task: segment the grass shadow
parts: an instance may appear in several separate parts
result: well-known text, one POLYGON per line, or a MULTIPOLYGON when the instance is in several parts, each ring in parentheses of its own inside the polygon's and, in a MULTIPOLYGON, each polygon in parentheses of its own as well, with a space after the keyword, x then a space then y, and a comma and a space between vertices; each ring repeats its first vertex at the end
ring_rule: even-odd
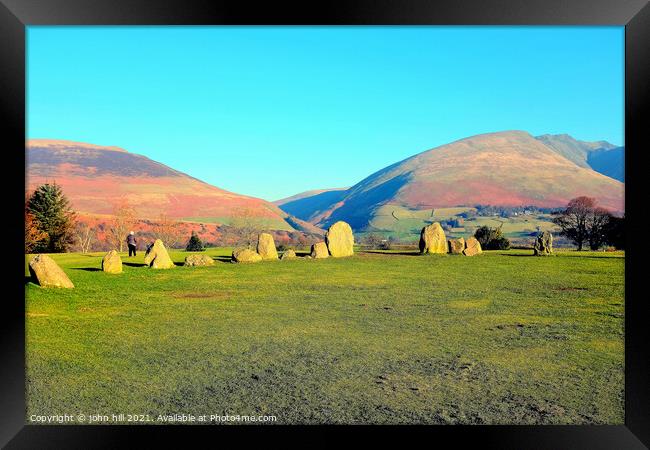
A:
POLYGON ((393 252, 389 252, 378 250, 361 250, 356 253, 362 254, 363 253, 377 254, 391 256, 421 256, 422 254, 418 251, 405 251, 393 252))
POLYGON ((141 263, 124 262, 121 264, 131 267, 147 267, 147 264, 141 263))
POLYGON ((231 257, 229 256, 216 256, 212 258, 216 261, 225 262, 231 262, 231 257))
POLYGON ((71 268, 74 270, 80 270, 92 272, 101 271, 103 270, 99 268, 71 268))
POLYGON ((26 286, 29 282, 33 281, 32 280, 31 276, 25 276, 25 284, 26 286))

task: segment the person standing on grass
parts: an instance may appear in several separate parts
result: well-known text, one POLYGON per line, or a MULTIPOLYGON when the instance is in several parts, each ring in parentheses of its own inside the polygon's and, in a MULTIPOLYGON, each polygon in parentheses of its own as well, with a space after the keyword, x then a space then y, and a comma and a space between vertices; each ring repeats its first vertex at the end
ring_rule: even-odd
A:
POLYGON ((128 245, 129 253, 129 257, 134 256, 136 256, 136 249, 137 241, 134 234, 134 231, 130 231, 130 232, 126 240, 128 245))

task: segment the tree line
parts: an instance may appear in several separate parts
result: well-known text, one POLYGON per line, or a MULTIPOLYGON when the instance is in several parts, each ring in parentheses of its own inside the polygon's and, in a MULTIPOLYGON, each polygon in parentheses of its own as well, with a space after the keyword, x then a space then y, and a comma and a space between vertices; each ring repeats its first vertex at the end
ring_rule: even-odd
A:
MULTIPOLYGON (((268 231, 269 225, 268 221, 257 216, 254 210, 244 207, 233 209, 231 223, 214 225, 214 242, 202 242, 195 230, 188 230, 189 226, 162 214, 155 220, 137 219, 135 208, 125 199, 120 199, 113 206, 111 217, 104 223, 89 224, 87 220, 82 220, 72 209, 69 201, 59 185, 46 183, 36 188, 27 199, 25 203, 25 253, 54 253, 70 251, 84 252, 115 249, 121 252, 126 248, 125 240, 130 231, 139 228, 138 235, 139 241, 161 239, 167 248, 184 248, 189 251, 199 251, 209 245, 255 247, 259 233, 268 231)), ((279 244, 307 246, 322 239, 322 236, 295 231, 275 232, 279 244)), ((208 231, 205 224, 200 224, 201 232, 205 235, 208 231)))

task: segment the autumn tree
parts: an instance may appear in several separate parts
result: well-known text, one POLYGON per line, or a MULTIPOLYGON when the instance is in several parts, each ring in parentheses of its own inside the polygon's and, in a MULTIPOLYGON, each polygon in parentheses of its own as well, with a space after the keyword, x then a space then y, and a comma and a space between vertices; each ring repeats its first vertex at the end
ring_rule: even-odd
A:
POLYGON ((115 203, 112 213, 113 217, 108 226, 108 229, 106 235, 107 239, 112 246, 122 252, 124 248, 125 241, 128 234, 132 229, 136 223, 135 216, 135 210, 126 199, 122 199, 115 203))
POLYGON ((33 215, 31 221, 32 225, 39 232, 33 236, 42 237, 34 243, 33 251, 54 253, 65 252, 73 241, 73 231, 75 214, 71 209, 69 201, 64 194, 60 186, 46 183, 38 187, 27 200, 26 213, 33 215))
POLYGON ((47 232, 41 231, 40 225, 34 215, 29 212, 26 203, 25 208, 25 253, 31 253, 38 247, 40 243, 48 238, 47 232))
POLYGON ((165 214, 161 214, 154 225, 152 231, 154 235, 157 239, 161 239, 166 247, 171 248, 177 247, 181 243, 183 238, 179 222, 172 219, 165 214))

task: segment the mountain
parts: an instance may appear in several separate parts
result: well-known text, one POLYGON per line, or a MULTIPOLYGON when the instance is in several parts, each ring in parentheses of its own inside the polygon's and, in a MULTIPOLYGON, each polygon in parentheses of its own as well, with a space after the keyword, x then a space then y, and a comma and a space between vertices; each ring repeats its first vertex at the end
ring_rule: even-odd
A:
POLYGON ((524 131, 505 131, 473 136, 420 153, 376 172, 345 191, 328 191, 282 204, 282 208, 299 218, 324 227, 338 220, 346 220, 356 230, 364 230, 381 207, 387 205, 414 210, 461 206, 486 205, 510 206, 531 205, 542 207, 562 207, 572 198, 582 195, 595 197, 602 206, 618 212, 624 211, 624 185, 619 181, 597 172, 589 167, 587 163, 579 164, 575 161, 578 152, 569 152, 565 155, 524 131))
POLYGON ((586 168, 591 168, 598 172, 620 181, 624 181, 624 147, 617 147, 610 143, 605 141, 600 141, 590 142, 577 140, 566 134, 551 135, 547 134, 536 137, 543 143, 571 161, 580 166, 586 168))
POLYGON ((180 221, 199 222, 229 223, 236 214, 263 223, 266 228, 291 231, 295 229, 287 220, 289 215, 270 202, 260 199, 230 192, 211 185, 143 156, 115 147, 105 147, 91 144, 59 140, 31 139, 26 144, 26 188, 29 193, 37 186, 46 182, 55 182, 62 187, 74 210, 86 214, 111 214, 116 204, 126 199, 133 208, 138 218, 155 220, 162 214, 180 221))

